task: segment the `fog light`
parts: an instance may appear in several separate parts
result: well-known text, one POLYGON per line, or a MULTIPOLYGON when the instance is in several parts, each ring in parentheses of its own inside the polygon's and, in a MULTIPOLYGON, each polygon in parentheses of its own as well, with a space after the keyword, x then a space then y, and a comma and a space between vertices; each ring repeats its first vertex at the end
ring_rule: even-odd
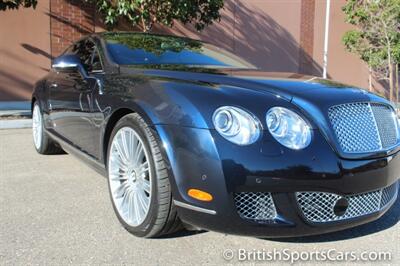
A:
POLYGON ((189 189, 188 191, 188 195, 191 197, 201 201, 206 201, 208 202, 213 200, 213 196, 210 194, 206 192, 196 189, 189 189))
POLYGON ((347 199, 343 197, 336 201, 336 202, 334 206, 334 210, 333 210, 335 215, 340 217, 344 215, 345 215, 346 212, 349 206, 349 203, 347 199))

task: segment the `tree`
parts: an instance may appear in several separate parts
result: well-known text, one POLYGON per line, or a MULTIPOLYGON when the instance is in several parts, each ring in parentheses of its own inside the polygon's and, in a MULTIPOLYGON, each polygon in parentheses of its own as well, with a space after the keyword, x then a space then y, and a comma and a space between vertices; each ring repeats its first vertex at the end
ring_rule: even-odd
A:
POLYGON ((127 20, 132 26, 136 26, 140 25, 144 31, 150 31, 154 24, 159 24, 168 26, 172 26, 175 20, 185 24, 190 23, 194 25, 197 30, 201 30, 213 23, 214 20, 220 19, 220 9, 223 8, 223 0, 141 0, 84 0, 96 4, 97 10, 103 15, 105 24, 113 28, 120 20, 127 20))
POLYGON ((22 6, 22 7, 26 8, 31 7, 35 8, 37 4, 37 0, 0 0, 0 10, 3 11, 9 9, 17 9, 22 6))
POLYGON ((370 68, 370 81, 372 74, 381 80, 385 80, 389 82, 390 94, 389 99, 393 100, 394 89, 398 87, 395 83, 398 78, 398 71, 395 71, 396 67, 400 62, 400 0, 348 0, 343 10, 346 15, 346 21, 351 24, 356 26, 356 29, 346 32, 343 38, 343 43, 348 51, 358 54, 362 60, 366 62, 370 68))

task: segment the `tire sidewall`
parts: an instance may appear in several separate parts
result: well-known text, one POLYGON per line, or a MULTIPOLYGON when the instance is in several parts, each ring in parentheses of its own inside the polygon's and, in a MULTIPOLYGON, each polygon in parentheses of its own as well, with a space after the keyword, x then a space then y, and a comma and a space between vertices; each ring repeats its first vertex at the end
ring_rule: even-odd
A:
MULTIPOLYGON (((44 129, 43 116, 42 111, 40 107, 40 104, 36 101, 34 104, 33 110, 35 110, 36 107, 38 111, 41 119, 41 133, 40 144, 39 148, 37 147, 36 146, 35 142, 33 143, 35 148, 37 152, 42 154, 44 151, 45 142, 44 144, 45 138, 44 129)), ((33 111, 32 114, 33 116, 33 111)), ((33 129, 32 130, 33 132, 33 129)))
POLYGON ((107 178, 109 193, 114 211, 118 219, 125 229, 137 236, 142 237, 146 236, 150 233, 155 222, 157 218, 158 208, 158 199, 157 172, 155 167, 155 163, 152 150, 149 144, 150 142, 148 134, 146 132, 146 128, 143 128, 143 125, 137 116, 127 115, 120 120, 116 125, 113 130, 111 134, 107 149, 107 158, 106 162, 107 172, 107 178), (132 226, 126 223, 119 213, 114 201, 111 190, 110 181, 110 177, 108 171, 108 166, 112 142, 113 142, 115 136, 120 129, 125 127, 129 127, 132 129, 142 138, 144 147, 146 149, 149 156, 149 167, 151 175, 151 194, 149 210, 145 219, 140 225, 136 226, 132 226))

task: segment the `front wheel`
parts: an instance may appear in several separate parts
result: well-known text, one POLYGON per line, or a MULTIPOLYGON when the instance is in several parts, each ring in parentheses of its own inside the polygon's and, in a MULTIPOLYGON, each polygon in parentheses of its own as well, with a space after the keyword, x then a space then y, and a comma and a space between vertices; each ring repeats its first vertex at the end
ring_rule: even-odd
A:
POLYGON ((128 231, 137 236, 142 237, 155 237, 173 232, 181 228, 181 224, 173 204, 168 172, 166 168, 166 161, 160 151, 159 145, 151 129, 138 114, 129 114, 122 118, 117 124, 113 130, 108 148, 107 166, 108 172, 109 189, 114 210, 120 222, 128 231))
POLYGON ((32 128, 33 140, 36 151, 41 154, 52 154, 63 153, 63 150, 51 139, 47 135, 44 130, 43 116, 38 102, 35 102, 32 113, 32 128))

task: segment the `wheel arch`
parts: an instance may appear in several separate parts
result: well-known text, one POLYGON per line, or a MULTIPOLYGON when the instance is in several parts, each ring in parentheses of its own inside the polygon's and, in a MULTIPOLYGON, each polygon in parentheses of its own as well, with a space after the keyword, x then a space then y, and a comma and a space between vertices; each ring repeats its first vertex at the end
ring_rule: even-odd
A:
POLYGON ((31 98, 31 111, 33 111, 33 109, 34 105, 37 101, 40 107, 43 112, 47 111, 45 104, 47 100, 46 93, 46 88, 45 84, 46 80, 47 79, 43 78, 42 79, 36 82, 33 87, 33 90, 31 98))
POLYGON ((33 110, 35 102, 37 102, 36 96, 33 96, 31 100, 31 113, 33 113, 33 110))
POLYGON ((109 117, 104 128, 102 142, 102 158, 105 166, 107 167, 107 159, 108 145, 110 140, 111 134, 115 126, 121 118, 129 114, 134 113, 138 113, 145 121, 148 125, 153 125, 153 122, 147 114, 140 108, 136 106, 134 107, 131 106, 127 107, 121 107, 115 110, 109 117))
POLYGON ((132 109, 128 108, 120 108, 118 109, 112 113, 106 124, 104 131, 102 143, 102 153, 104 164, 107 168, 107 160, 108 144, 110 140, 111 134, 115 126, 120 119, 126 115, 131 114, 129 113, 134 113, 136 112, 132 109))

